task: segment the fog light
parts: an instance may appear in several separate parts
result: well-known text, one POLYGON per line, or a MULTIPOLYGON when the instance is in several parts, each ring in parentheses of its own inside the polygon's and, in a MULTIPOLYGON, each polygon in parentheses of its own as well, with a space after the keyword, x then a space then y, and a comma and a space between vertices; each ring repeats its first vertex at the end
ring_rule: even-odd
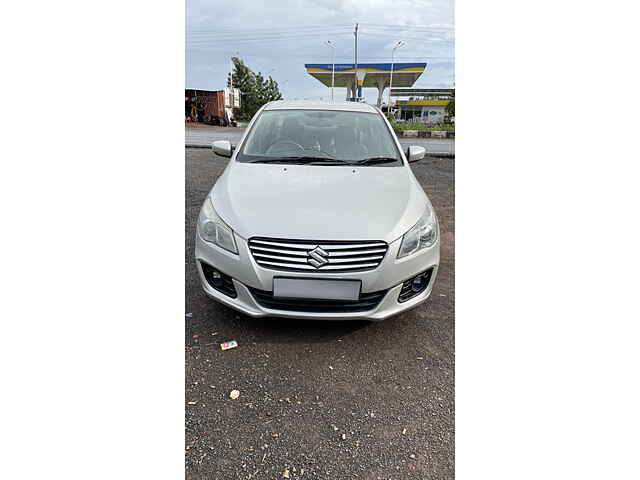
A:
POLYGON ((433 268, 421 273, 412 278, 405 281, 402 285, 401 291, 397 300, 401 303, 406 301, 414 297, 423 292, 428 288, 433 271, 433 268))
POLYGON ((424 273, 420 275, 416 276, 413 280, 411 284, 411 289, 414 293, 418 293, 426 287, 427 279, 424 273))
POLYGON ((221 274, 217 270, 213 269, 211 273, 211 281, 214 286, 219 287, 222 285, 223 279, 221 274))
POLYGON ((237 294, 232 278, 224 273, 219 271, 212 266, 204 262, 200 262, 206 281, 209 285, 212 288, 223 293, 229 297, 236 298, 237 294))

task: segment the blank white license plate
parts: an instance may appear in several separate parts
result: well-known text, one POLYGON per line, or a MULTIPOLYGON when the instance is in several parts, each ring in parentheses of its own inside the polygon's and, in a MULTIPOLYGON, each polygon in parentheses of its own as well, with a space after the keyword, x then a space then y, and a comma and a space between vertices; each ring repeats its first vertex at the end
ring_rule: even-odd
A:
POLYGON ((280 278, 275 277, 274 282, 273 292, 274 297, 317 299, 340 300, 359 300, 361 285, 361 280, 335 280, 313 279, 302 279, 280 278))

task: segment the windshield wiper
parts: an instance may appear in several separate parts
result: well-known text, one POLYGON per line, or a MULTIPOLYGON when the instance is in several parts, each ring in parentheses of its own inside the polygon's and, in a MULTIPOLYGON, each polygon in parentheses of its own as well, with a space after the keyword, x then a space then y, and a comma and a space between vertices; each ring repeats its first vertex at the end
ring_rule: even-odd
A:
POLYGON ((349 164, 349 162, 343 160, 325 157, 303 156, 298 156, 294 157, 284 157, 268 158, 255 160, 250 163, 283 163, 306 164, 318 163, 327 164, 349 164))
POLYGON ((353 162, 357 165, 368 165, 386 163, 398 162, 399 160, 397 158, 389 157, 371 157, 369 158, 363 159, 356 162, 353 162))
POLYGON ((309 164, 314 164, 335 165, 350 165, 351 163, 345 160, 333 158, 321 157, 303 157, 306 158, 310 158, 313 160, 310 162, 306 162, 309 164))

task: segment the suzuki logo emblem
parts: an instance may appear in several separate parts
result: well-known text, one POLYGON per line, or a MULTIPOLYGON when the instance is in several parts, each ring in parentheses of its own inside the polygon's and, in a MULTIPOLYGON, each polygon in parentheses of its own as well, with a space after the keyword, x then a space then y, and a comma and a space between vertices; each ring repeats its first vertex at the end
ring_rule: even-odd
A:
POLYGON ((320 268, 322 266, 326 265, 330 261, 326 258, 330 255, 319 246, 316 247, 307 253, 309 258, 307 260, 308 263, 316 268, 320 268))

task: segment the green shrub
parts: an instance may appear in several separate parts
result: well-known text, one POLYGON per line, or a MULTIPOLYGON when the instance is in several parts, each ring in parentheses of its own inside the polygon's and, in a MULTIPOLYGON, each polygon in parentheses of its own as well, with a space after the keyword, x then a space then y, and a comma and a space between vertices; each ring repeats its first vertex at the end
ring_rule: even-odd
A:
POLYGON ((448 123, 434 124, 428 125, 424 123, 400 123, 390 120, 392 126, 394 130, 403 131, 407 130, 430 131, 455 131, 455 125, 448 123))

